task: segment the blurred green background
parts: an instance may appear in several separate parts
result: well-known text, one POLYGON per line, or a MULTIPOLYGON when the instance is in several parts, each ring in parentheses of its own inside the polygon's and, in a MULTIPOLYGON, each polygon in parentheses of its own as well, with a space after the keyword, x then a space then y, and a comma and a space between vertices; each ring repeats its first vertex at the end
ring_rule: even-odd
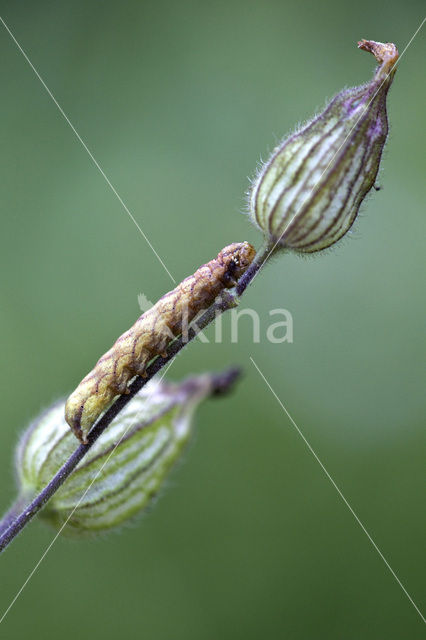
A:
MULTIPOLYGON (((229 319, 224 322, 224 344, 194 344, 181 354, 170 371, 170 379, 240 363, 246 375, 234 395, 204 405, 198 413, 196 438, 154 509, 123 532, 87 543, 58 539, 0 627, 1 638, 60 638, 237 639, 416 639, 424 637, 421 619, 251 363, 253 357, 420 609, 426 599, 422 574, 424 526, 420 489, 424 453, 423 330, 425 307, 422 284, 424 239, 424 33, 419 34, 402 59, 389 100, 391 132, 379 182, 384 188, 369 198, 350 238, 331 251, 306 261, 291 255, 274 261, 257 279, 241 303, 259 311, 262 322, 261 342, 254 345, 248 320, 242 318, 238 344, 230 344, 229 319), (288 308, 294 319, 294 344, 272 345, 265 338, 269 309, 288 308)), ((230 242, 248 240, 259 246, 261 238, 243 215, 244 193, 257 164, 280 138, 342 88, 369 80, 375 60, 355 47, 361 37, 406 44, 422 20, 422 2, 253 1, 199 2, 184 0, 77 2, 1 2, 2 16, 176 279, 180 280, 230 242)), ((5 29, 1 27, 1 265, 2 441, 0 465, 1 503, 5 509, 14 497, 12 454, 19 433, 42 408, 73 389, 98 358, 138 316, 138 292, 154 301, 172 286, 170 279, 78 141, 5 29)), ((53 532, 34 521, 0 559, 0 616, 53 538, 53 532)))

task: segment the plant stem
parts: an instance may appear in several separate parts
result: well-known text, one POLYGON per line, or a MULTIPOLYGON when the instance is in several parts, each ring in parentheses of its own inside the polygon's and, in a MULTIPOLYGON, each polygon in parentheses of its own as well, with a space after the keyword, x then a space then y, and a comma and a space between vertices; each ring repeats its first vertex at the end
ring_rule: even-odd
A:
MULTIPOLYGON (((201 316, 193 327, 189 328, 187 336, 179 336, 168 348, 166 357, 157 357, 147 369, 145 378, 137 376, 129 386, 129 393, 118 397, 111 406, 97 422, 88 435, 88 443, 79 445, 74 452, 45 487, 41 491, 27 506, 19 499, 4 517, 0 523, 0 551, 1 553, 39 511, 66 480, 77 465, 84 457, 96 441, 112 421, 127 404, 140 390, 154 376, 184 348, 186 344, 194 339, 199 331, 206 327, 225 311, 237 306, 237 300, 243 293, 264 263, 270 252, 270 247, 266 246, 256 256, 249 268, 236 285, 234 293, 227 291, 210 307, 201 316)), ((222 379, 222 388, 219 383, 216 391, 226 390, 222 379)))
POLYGON ((22 511, 30 501, 34 495, 23 494, 19 496, 6 513, 3 517, 0 523, 0 536, 4 533, 17 518, 22 511))
POLYGON ((239 280, 236 286, 236 294, 240 298, 248 286, 271 255, 275 247, 273 243, 266 243, 257 253, 253 261, 247 270, 239 280))

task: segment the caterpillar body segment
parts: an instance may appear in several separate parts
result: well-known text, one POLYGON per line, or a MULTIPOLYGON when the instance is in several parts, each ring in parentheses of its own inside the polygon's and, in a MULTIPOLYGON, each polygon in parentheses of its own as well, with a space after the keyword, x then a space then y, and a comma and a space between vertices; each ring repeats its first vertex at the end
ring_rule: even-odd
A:
POLYGON ((223 249, 216 258, 203 265, 192 275, 183 280, 175 289, 167 293, 150 309, 140 316, 133 326, 119 337, 110 350, 100 358, 93 369, 81 382, 67 400, 65 408, 65 418, 76 436, 82 443, 87 443, 87 436, 93 424, 110 405, 116 396, 126 393, 129 381, 136 375, 144 376, 149 362, 158 355, 163 355, 171 341, 181 334, 184 326, 188 326, 201 310, 207 309, 224 289, 232 288, 247 269, 255 257, 255 250, 248 242, 231 244, 223 249))

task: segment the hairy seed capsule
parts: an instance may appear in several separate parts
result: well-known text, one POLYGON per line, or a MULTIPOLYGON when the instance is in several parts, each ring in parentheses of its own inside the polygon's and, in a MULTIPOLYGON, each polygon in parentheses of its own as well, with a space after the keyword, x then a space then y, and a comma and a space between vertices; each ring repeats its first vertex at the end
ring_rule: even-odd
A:
POLYGON ((260 170, 249 195, 249 213, 253 221, 266 235, 271 246, 280 247, 306 253, 318 251, 335 243, 349 230, 355 219, 362 201, 374 184, 388 131, 386 107, 386 97, 394 75, 398 52, 395 45, 363 40, 358 43, 358 47, 374 54, 379 65, 371 81, 364 85, 344 90, 335 97, 321 114, 278 146, 269 160, 260 170))
MULTIPOLYGON (((42 518, 58 529, 65 523, 64 534, 79 535, 105 531, 121 524, 146 507, 162 486, 171 468, 180 458, 191 434, 194 411, 201 401, 210 395, 227 391, 238 375, 236 369, 216 375, 207 374, 189 379, 180 384, 167 384, 153 380, 128 404, 95 443, 64 484, 52 497, 40 514, 42 518)), ((30 496, 40 491, 75 450, 75 438, 64 419, 64 403, 60 401, 43 413, 23 435, 16 454, 16 465, 21 495, 30 496)))

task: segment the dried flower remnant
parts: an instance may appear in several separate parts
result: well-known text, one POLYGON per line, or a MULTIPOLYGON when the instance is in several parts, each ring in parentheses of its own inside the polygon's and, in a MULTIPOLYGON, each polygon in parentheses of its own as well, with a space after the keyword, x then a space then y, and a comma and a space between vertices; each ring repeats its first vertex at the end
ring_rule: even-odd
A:
POLYGON ((374 184, 388 131, 386 100, 394 75, 398 52, 394 44, 363 40, 358 43, 358 47, 374 54, 379 65, 371 81, 364 85, 344 90, 333 99, 321 114, 278 146, 267 163, 260 170, 249 194, 249 213, 252 220, 264 233, 271 248, 284 248, 303 253, 309 253, 321 250, 337 242, 351 227, 357 215, 361 203, 374 184))

